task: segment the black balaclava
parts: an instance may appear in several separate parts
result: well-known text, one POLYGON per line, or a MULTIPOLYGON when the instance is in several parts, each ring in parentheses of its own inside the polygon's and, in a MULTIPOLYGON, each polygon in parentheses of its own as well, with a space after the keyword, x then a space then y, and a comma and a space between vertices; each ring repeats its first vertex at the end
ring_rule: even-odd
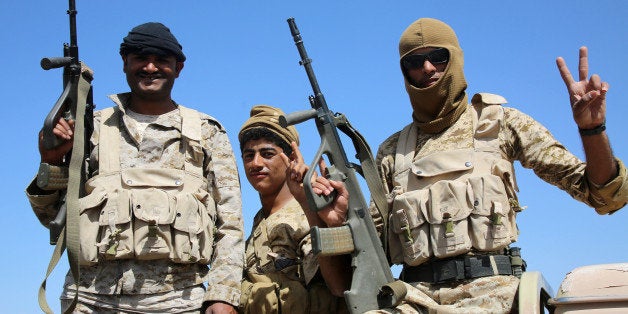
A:
POLYGON ((465 92, 467 85, 463 70, 463 52, 459 45, 456 34, 450 26, 438 20, 430 18, 422 18, 412 23, 402 34, 399 43, 399 49, 400 59, 418 49, 426 47, 437 47, 446 48, 449 52, 450 58, 443 75, 435 84, 426 88, 419 88, 411 84, 404 71, 405 84, 413 109, 413 118, 421 130, 427 133, 439 133, 454 123, 467 108, 467 96, 465 92))
POLYGON ((144 55, 152 54, 159 55, 174 55, 177 61, 182 62, 186 60, 186 58, 182 51, 182 47, 175 37, 165 25, 157 22, 148 22, 134 27, 123 40, 120 46, 120 54, 124 56, 133 53, 144 55))

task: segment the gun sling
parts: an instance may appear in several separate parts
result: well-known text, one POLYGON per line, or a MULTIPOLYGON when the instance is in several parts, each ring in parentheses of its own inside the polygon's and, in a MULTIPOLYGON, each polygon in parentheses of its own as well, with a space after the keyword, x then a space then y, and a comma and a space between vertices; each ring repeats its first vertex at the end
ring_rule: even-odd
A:
POLYGON ((406 282, 417 282, 440 283, 498 275, 513 275, 511 261, 511 257, 507 255, 466 255, 447 259, 439 260, 435 260, 416 266, 404 266, 399 278, 406 282))
MULTIPOLYGON (((48 304, 45 295, 46 282, 52 271, 60 259, 64 249, 67 249, 67 255, 71 273, 76 287, 78 287, 80 273, 79 268, 79 259, 78 254, 80 249, 79 234, 79 199, 81 196, 81 183, 83 156, 85 147, 84 143, 85 139, 85 128, 84 119, 86 111, 86 104, 91 85, 87 78, 82 73, 78 80, 76 119, 74 133, 73 146, 69 169, 69 176, 67 186, 67 215, 65 228, 60 235, 47 269, 46 275, 40 287, 38 295, 38 301, 41 309, 46 313, 53 313, 48 304)), ((76 305, 78 296, 78 288, 74 298, 68 309, 68 313, 72 311, 76 305)))

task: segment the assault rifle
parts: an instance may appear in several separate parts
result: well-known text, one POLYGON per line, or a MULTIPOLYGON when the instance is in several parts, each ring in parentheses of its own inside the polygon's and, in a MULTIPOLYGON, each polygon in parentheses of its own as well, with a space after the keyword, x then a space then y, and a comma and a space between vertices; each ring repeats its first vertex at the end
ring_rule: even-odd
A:
MULTIPOLYGON (((394 280, 382 245, 368 207, 357 180, 356 173, 363 175, 380 212, 386 210, 385 196, 375 168, 371 151, 363 137, 350 125, 344 114, 331 112, 319 87, 297 26, 293 18, 288 18, 288 24, 301 58, 300 64, 304 66, 314 94, 308 97, 312 109, 287 114, 279 119, 284 128, 313 118, 321 138, 321 143, 312 163, 303 180, 306 197, 310 210, 319 211, 332 201, 334 196, 321 196, 314 193, 311 184, 311 179, 319 160, 325 155, 331 164, 327 167, 327 177, 332 180, 344 182, 349 194, 347 223, 344 227, 330 228, 312 227, 311 234, 314 254, 329 255, 351 254, 353 272, 350 290, 343 292, 350 312, 357 313, 394 306, 405 296, 405 286, 400 282, 394 280), (348 160, 337 130, 338 128, 351 139, 361 164, 357 165, 348 160)), ((387 214, 382 212, 382 217, 386 220, 387 214)))
MULTIPOLYGON (((65 155, 62 167, 41 163, 37 178, 37 185, 44 190, 58 190, 60 194, 59 211, 54 220, 49 223, 50 237, 50 243, 56 245, 47 270, 46 276, 40 287, 38 296, 41 309, 47 313, 52 313, 45 296, 46 281, 66 248, 70 269, 76 287, 80 277, 78 253, 80 249, 79 238, 79 198, 85 195, 85 181, 84 162, 89 154, 89 141, 93 128, 93 90, 91 84, 94 75, 88 67, 82 66, 79 58, 77 41, 75 0, 69 0, 69 7, 68 12, 70 25, 70 44, 64 43, 63 48, 63 57, 42 58, 40 65, 45 70, 63 67, 63 82, 64 90, 45 119, 42 131, 43 138, 42 145, 45 149, 51 149, 61 144, 52 131, 61 117, 75 121, 73 142, 72 149, 65 155)), ((77 302, 78 292, 65 312, 70 314, 74 309, 77 302)))
POLYGON ((61 117, 75 121, 75 137, 72 150, 64 158, 64 167, 58 167, 42 164, 39 171, 37 184, 42 188, 50 190, 58 190, 62 192, 61 201, 59 205, 59 212, 55 219, 49 223, 50 237, 50 243, 55 245, 66 223, 67 206, 65 189, 67 188, 67 181, 60 182, 54 179, 61 177, 74 176, 79 176, 79 197, 84 195, 83 189, 85 180, 82 161, 89 155, 89 141, 93 128, 93 93, 91 83, 94 74, 86 67, 82 69, 78 51, 77 39, 75 0, 69 0, 69 7, 68 12, 70 24, 70 43, 63 43, 63 57, 55 57, 43 58, 40 63, 41 67, 45 70, 63 67, 63 91, 44 121, 43 130, 43 145, 45 149, 51 149, 61 144, 52 131, 61 117), (68 172, 67 168, 73 158, 80 158, 81 162, 74 170, 71 166, 68 172), (75 155, 74 151, 81 151, 75 155), (70 173, 74 171, 80 173, 70 173))

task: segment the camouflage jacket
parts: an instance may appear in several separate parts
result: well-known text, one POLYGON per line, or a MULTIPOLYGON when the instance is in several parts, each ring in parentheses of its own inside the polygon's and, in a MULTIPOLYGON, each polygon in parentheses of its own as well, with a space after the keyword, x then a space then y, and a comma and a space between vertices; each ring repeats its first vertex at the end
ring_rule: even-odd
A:
MULTIPOLYGON (((575 156, 556 140, 546 128, 529 116, 514 108, 504 107, 504 118, 498 136, 500 149, 504 158, 511 162, 518 160, 523 167, 531 169, 543 180, 567 192, 575 199, 595 208, 598 213, 605 214, 619 209, 625 205, 628 186, 628 179, 626 168, 620 160, 616 159, 618 166, 618 176, 602 186, 589 182, 585 173, 586 163, 575 156)), ((473 147, 472 115, 474 111, 469 109, 449 128, 438 134, 430 134, 419 131, 415 153, 415 159, 440 151, 473 147)), ((379 147, 376 160, 387 193, 391 193, 396 150, 400 132, 396 132, 385 140, 379 147)))
MULTIPOLYGON (((252 232, 246 243, 245 274, 258 274, 262 275, 269 272, 284 271, 290 277, 301 282, 303 286, 307 285, 317 272, 318 266, 316 259, 312 251, 311 240, 309 232, 310 228, 306 217, 297 201, 293 200, 278 211, 266 217, 262 209, 254 217, 252 232), (291 270, 291 265, 300 265, 298 272, 291 270)), ((255 277, 248 275, 249 280, 255 277)))
MULTIPOLYGON (((223 301, 237 306, 239 302, 244 249, 242 211, 239 179, 233 151, 225 131, 215 119, 205 114, 201 114, 203 158, 203 172, 209 183, 209 193, 215 200, 217 212, 214 251, 210 269, 205 265, 194 264, 190 265, 177 264, 169 261, 145 261, 131 260, 104 262, 92 267, 81 267, 81 279, 79 290, 91 293, 106 294, 147 294, 163 292, 194 285, 206 281, 209 287, 204 299, 208 301, 223 301)), ((120 168, 125 169, 133 167, 182 169, 184 163, 183 156, 179 151, 181 140, 181 118, 177 110, 162 115, 145 124, 145 130, 141 131, 141 124, 129 115, 127 108, 129 93, 109 96, 123 113, 120 125, 122 139, 120 150, 120 168)), ((42 224, 46 225, 55 217, 57 212, 55 205, 58 200, 58 193, 48 194, 38 193, 33 182, 26 191, 34 212, 42 224)), ((86 174, 90 177, 98 175, 98 162, 100 111, 94 114, 94 130, 90 142, 92 148, 86 174)), ((66 290, 72 282, 66 280, 66 290)))

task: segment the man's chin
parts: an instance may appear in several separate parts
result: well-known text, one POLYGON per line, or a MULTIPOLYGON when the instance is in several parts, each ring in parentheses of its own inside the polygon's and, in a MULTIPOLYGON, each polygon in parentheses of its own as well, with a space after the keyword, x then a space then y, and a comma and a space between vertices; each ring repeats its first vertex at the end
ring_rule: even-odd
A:
POLYGON ((132 89, 133 93, 137 95, 142 97, 153 98, 158 98, 163 97, 164 93, 164 90, 162 86, 158 86, 154 84, 152 85, 143 85, 141 84, 134 89, 132 89))

